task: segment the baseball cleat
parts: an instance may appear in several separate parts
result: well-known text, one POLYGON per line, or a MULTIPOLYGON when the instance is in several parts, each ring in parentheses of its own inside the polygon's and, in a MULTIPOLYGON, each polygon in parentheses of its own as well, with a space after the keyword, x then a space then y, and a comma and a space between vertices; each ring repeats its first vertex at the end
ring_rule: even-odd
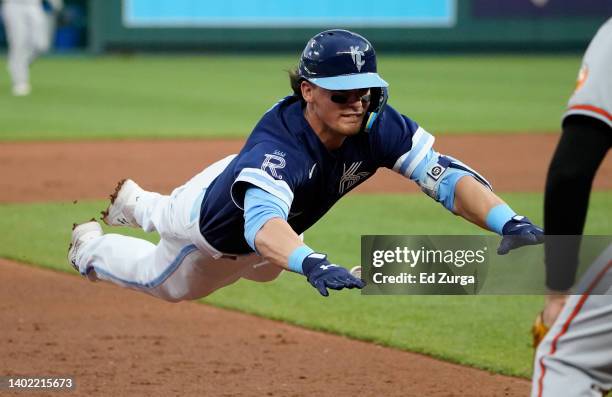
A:
POLYGON ((72 267, 79 272, 80 272, 77 262, 78 252, 84 243, 103 235, 102 229, 99 223, 93 219, 90 221, 79 225, 75 224, 73 226, 71 241, 68 252, 68 259, 72 267))
POLYGON ((31 86, 27 83, 21 83, 13 86, 12 93, 15 97, 16 96, 20 97, 27 96, 31 93, 31 86))
POLYGON ((136 203, 144 192, 145 191, 131 179, 125 179, 120 181, 116 187, 114 192, 110 197, 111 202, 108 208, 102 212, 102 219, 107 225, 114 226, 125 226, 140 227, 134 216, 136 203))
POLYGON ((357 278, 361 279, 361 266, 356 266, 350 269, 350 274, 357 278))

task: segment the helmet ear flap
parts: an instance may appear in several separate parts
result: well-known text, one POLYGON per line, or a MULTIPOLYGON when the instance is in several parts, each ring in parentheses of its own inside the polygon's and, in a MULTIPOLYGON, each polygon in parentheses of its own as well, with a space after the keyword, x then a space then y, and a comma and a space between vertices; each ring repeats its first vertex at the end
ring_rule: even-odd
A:
POLYGON ((371 91, 371 97, 370 104, 367 110, 367 112, 364 118, 361 130, 365 132, 369 132, 377 117, 381 114, 385 107, 388 99, 388 87, 375 87, 370 89, 371 91))

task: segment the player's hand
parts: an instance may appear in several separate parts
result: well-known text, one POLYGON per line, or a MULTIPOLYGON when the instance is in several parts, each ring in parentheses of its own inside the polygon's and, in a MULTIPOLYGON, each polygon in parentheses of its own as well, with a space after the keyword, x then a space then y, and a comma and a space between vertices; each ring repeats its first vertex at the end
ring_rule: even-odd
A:
POLYGON ((317 253, 313 253, 304 259, 302 266, 303 271, 308 281, 313 287, 317 289, 322 296, 329 296, 328 289, 340 290, 344 288, 362 288, 366 285, 362 280, 355 277, 345 268, 331 263, 327 260, 326 255, 317 253))
POLYGON ((503 226, 502 232, 503 238, 497 250, 498 255, 502 255, 506 254, 511 250, 527 245, 534 245, 543 243, 544 239, 544 233, 542 229, 534 224, 527 218, 523 216, 516 215, 503 226))
POLYGON ((556 320, 564 306, 567 299, 565 292, 551 291, 549 295, 546 295, 544 308, 538 315, 531 329, 532 337, 532 345, 534 349, 537 349, 541 342, 545 337, 556 320))
POLYGON ((568 295, 562 292, 552 292, 545 296, 545 304, 544 308, 542 312, 542 319, 544 324, 549 328, 553 325, 564 306, 566 302, 568 295))

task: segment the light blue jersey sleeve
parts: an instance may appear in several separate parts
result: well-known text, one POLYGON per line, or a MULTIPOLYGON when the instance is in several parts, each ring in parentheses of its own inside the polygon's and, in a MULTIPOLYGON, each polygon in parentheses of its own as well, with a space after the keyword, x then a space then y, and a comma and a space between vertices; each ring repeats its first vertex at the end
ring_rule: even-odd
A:
POLYGON ((257 252, 255 245, 255 237, 257 233, 267 221, 273 218, 279 218, 287 220, 289 211, 289 208, 285 202, 276 196, 258 187, 253 186, 248 188, 245 194, 244 205, 244 218, 245 220, 244 235, 247 242, 252 249, 257 252))

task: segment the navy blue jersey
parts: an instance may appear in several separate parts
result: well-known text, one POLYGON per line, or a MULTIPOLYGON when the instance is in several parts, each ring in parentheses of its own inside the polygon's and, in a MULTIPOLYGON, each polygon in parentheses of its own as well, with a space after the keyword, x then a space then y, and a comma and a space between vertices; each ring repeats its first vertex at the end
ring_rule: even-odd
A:
POLYGON ((274 195, 286 203, 290 210, 287 221, 297 234, 301 234, 323 216, 341 197, 373 175, 379 167, 391 168, 403 173, 401 158, 407 158, 413 145, 413 137, 419 128, 416 123, 388 106, 376 121, 370 132, 347 137, 340 148, 330 151, 321 142, 304 117, 301 102, 295 97, 291 96, 282 100, 265 114, 250 135, 241 151, 208 188, 201 207, 200 224, 201 233, 208 242, 219 251, 231 254, 243 254, 252 252, 244 237, 243 199, 247 187, 254 185, 274 195))

